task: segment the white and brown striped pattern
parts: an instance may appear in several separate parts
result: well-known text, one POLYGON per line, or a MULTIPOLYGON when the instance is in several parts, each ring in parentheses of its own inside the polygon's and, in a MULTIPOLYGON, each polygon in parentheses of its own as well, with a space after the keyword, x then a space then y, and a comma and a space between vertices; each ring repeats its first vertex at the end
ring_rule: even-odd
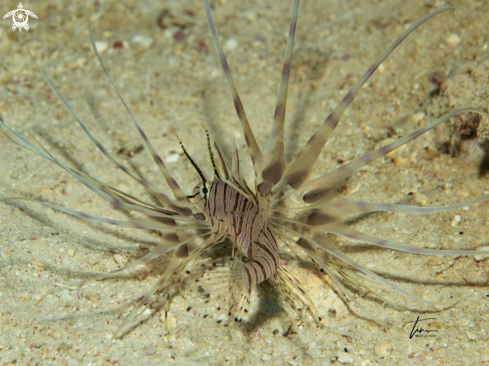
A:
POLYGON ((277 241, 271 223, 261 215, 257 204, 246 197, 222 180, 218 179, 212 182, 210 186, 208 198, 205 205, 205 213, 210 222, 211 230, 217 236, 227 236, 238 251, 251 260, 243 263, 243 278, 245 282, 245 287, 250 293, 256 285, 273 276, 276 272, 279 255, 277 241))

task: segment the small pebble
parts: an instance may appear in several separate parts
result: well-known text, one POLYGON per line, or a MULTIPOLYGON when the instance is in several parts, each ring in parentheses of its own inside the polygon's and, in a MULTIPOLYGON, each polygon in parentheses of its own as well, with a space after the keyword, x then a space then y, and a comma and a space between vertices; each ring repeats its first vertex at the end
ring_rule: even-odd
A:
POLYGON ((132 39, 132 43, 133 43, 138 47, 143 49, 147 49, 148 48, 153 44, 154 40, 152 37, 141 35, 135 35, 132 39))
POLYGON ((256 12, 252 11, 253 10, 248 10, 242 14, 244 18, 248 20, 250 22, 252 22, 256 20, 257 16, 256 12))
POLYGON ((353 356, 347 354, 343 354, 339 356, 337 360, 341 363, 344 364, 354 363, 355 359, 353 356))
POLYGON ((385 74, 386 70, 386 68, 384 64, 380 64, 377 70, 380 74, 385 74))
POLYGON ((45 270, 46 267, 44 263, 34 260, 30 262, 32 263, 31 264, 33 268, 40 270, 45 270))
POLYGON ((377 344, 374 347, 374 351, 377 356, 384 357, 388 356, 391 352, 392 347, 391 346, 390 344, 386 342, 387 343, 377 344))
POLYGON ((226 51, 234 51, 238 46, 238 42, 236 39, 232 38, 226 40, 223 45, 223 49, 226 51))
POLYGON ((71 257, 74 257, 75 255, 75 251, 73 249, 69 249, 68 251, 68 255, 71 257))
POLYGON ((451 226, 454 227, 458 226, 460 223, 462 219, 463 218, 459 215, 456 215, 452 221, 451 226))
POLYGON ((68 66, 70 69, 75 70, 79 68, 83 68, 83 67, 87 62, 88 61, 84 58, 78 58, 75 62, 69 63, 68 66))
POLYGON ((198 42, 198 46, 197 48, 198 52, 203 53, 205 53, 209 51, 209 49, 207 45, 204 41, 200 41, 198 42))
POLYGON ((461 40, 459 36, 456 34, 452 34, 446 39, 446 43, 451 44, 449 45, 455 46, 459 44, 461 40))
POLYGON ((122 266, 125 266, 127 262, 127 259, 122 255, 118 253, 115 253, 113 257, 116 263, 117 263, 122 266))
POLYGON ((428 249, 436 249, 438 246, 438 244, 434 242, 425 242, 424 247, 428 249))
POLYGON ((427 115, 423 112, 419 112, 415 114, 410 118, 414 121, 412 122, 419 122, 423 120, 423 118, 427 115))
POLYGON ((180 30, 178 30, 173 34, 173 38, 178 42, 184 42, 188 39, 187 38, 184 32, 180 30))
POLYGON ((144 310, 141 315, 144 317, 148 317, 152 314, 152 310, 149 308, 148 308, 144 310))
POLYGON ((156 348, 152 345, 148 345, 143 347, 143 351, 146 356, 151 356, 155 354, 156 352, 156 348))
POLYGON ((167 321, 168 327, 175 327, 177 323, 176 318, 174 315, 170 314, 168 314, 168 319, 167 321))
POLYGON ((423 205, 425 205, 430 202, 429 201, 428 197, 425 194, 421 193, 415 193, 414 198, 415 200, 423 205))
MULTIPOLYGON (((474 259, 479 262, 479 261, 483 261, 489 258, 489 255, 485 255, 481 254, 482 255, 477 254, 479 255, 474 255, 474 259)), ((488 251, 489 253, 489 246, 484 246, 477 248, 477 251, 488 251)))
POLYGON ((179 154, 175 153, 170 155, 169 155, 164 159, 166 163, 174 163, 178 161, 179 159, 179 154))
POLYGON ((110 44, 106 41, 95 41, 95 45, 99 54, 101 54, 106 51, 109 45, 110 44))
POLYGON ((98 293, 94 293, 96 294, 88 294, 85 296, 88 300, 93 301, 99 301, 101 299, 101 295, 98 293))

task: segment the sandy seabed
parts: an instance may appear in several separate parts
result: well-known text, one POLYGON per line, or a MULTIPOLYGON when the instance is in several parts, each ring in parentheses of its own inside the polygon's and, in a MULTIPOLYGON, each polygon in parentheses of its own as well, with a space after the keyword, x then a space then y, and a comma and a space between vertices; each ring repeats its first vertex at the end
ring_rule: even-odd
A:
MULTIPOLYGON (((218 364, 323 365, 327 364, 384 365, 478 365, 488 361, 489 315, 488 262, 470 257, 415 256, 338 240, 352 258, 417 295, 433 300, 460 299, 455 307, 435 313, 401 311, 360 297, 361 304, 393 327, 386 329, 371 321, 348 302, 344 302, 328 281, 302 262, 291 257, 287 266, 309 291, 323 318, 316 328, 291 330, 292 316, 277 306, 265 285, 256 290, 259 305, 250 320, 230 331, 217 324, 217 303, 201 304, 186 312, 192 297, 174 297, 166 325, 160 313, 142 315, 146 320, 117 340, 111 336, 134 305, 162 272, 164 259, 122 278, 96 282, 94 275, 114 270, 143 255, 160 240, 156 233, 110 227, 77 219, 31 202, 0 202, 0 363, 23 365, 161 365, 218 364), (415 317, 432 318, 430 337, 408 337, 415 317)), ((201 1, 96 1, 90 4, 95 38, 111 75, 157 150, 164 156, 171 172, 189 194, 198 178, 179 147, 173 128, 199 164, 209 171, 203 123, 229 155, 235 138, 244 157, 245 143, 212 42, 201 1)), ((112 166, 94 146, 40 74, 26 50, 26 46, 82 120, 114 155, 153 181, 163 181, 130 120, 91 51, 84 2, 46 0, 23 4, 40 18, 29 20, 30 31, 12 32, 10 18, 0 22, 0 111, 3 121, 25 137, 35 137, 61 161, 135 195, 147 197, 139 185, 112 166)), ((315 170, 316 176, 411 132, 454 109, 468 107, 486 109, 489 86, 489 37, 487 0, 451 1, 456 11, 444 13, 425 23, 400 45, 362 89, 324 149, 315 170)), ((301 3, 293 61, 286 121, 287 155, 292 158, 334 107, 374 61, 408 26, 434 9, 447 4, 443 1, 356 1, 306 0, 301 3)), ((429 133, 356 173, 342 190, 346 196, 369 201, 430 206, 455 204, 484 195, 489 182, 472 115, 465 116, 429 133)), ((292 1, 249 1, 213 0, 213 17, 260 147, 266 148, 281 71, 292 1)), ((58 167, 0 137, 0 196, 27 196, 104 217, 128 219, 108 202, 98 197, 58 167)), ((357 230, 416 246, 442 249, 471 248, 488 244, 487 202, 464 210, 424 216, 381 213, 366 216, 352 223, 357 230)), ((394 293, 394 301, 411 309, 435 310, 394 293)), ((17 7, 14 1, 0 4, 1 15, 17 7)), ((244 174, 251 175, 251 164, 245 159, 244 174)), ((479 133, 487 127, 487 120, 480 120, 479 133)))

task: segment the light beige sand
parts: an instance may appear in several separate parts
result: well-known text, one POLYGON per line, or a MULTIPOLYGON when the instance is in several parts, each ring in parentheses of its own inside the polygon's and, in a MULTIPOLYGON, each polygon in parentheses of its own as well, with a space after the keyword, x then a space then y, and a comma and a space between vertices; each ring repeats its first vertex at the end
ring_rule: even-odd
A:
MULTIPOLYGON (((324 317, 317 329, 299 329, 297 334, 284 336, 292 318, 276 306, 266 287, 259 291, 260 307, 248 325, 235 328, 231 338, 227 329, 216 324, 216 302, 185 311, 191 299, 174 298, 167 329, 158 313, 117 341, 111 336, 132 307, 130 301, 142 295, 163 271, 164 260, 150 265, 136 276, 118 280, 94 281, 93 275, 113 270, 139 257, 160 240, 156 234, 92 224, 31 202, 0 203, 0 363, 5 364, 99 365, 234 364, 321 365, 333 363, 403 365, 411 364, 448 365, 489 363, 487 347, 489 319, 488 263, 468 257, 420 257, 368 247, 350 249, 347 254, 413 293, 434 300, 447 300, 452 296, 461 301, 454 308, 433 314, 400 311, 361 299, 367 309, 398 328, 420 317, 436 317, 437 338, 409 338, 410 325, 400 331, 385 329, 362 317, 357 308, 350 308, 306 266, 293 259, 288 265, 309 291, 324 317), (214 319, 202 319, 207 311, 214 319)), ((90 6, 96 40, 109 45, 102 56, 118 86, 158 151, 169 159, 168 166, 188 193, 198 180, 170 131, 174 128, 198 163, 208 168, 203 123, 229 153, 234 136, 242 152, 245 145, 223 75, 214 52, 201 1, 102 1, 90 6), (174 24, 163 30, 155 22, 162 9, 170 10, 174 24), (154 42, 148 46, 131 40, 136 36, 151 37, 154 42), (122 50, 111 47, 122 40, 122 50)), ((23 4, 40 18, 29 20, 30 32, 12 32, 9 18, 0 22, 0 112, 5 123, 26 136, 34 136, 58 159, 135 195, 146 197, 141 187, 118 171, 99 153, 39 73, 24 46, 28 48, 76 112, 109 150, 150 179, 162 181, 135 128, 90 50, 84 3, 48 0, 23 4)), ((487 106, 489 69, 481 63, 488 55, 487 1, 451 1, 456 10, 435 17, 416 31, 396 50, 358 95, 322 153, 316 175, 419 128, 454 108, 487 106), (440 94, 430 97, 435 71, 447 76, 440 94)), ((301 5, 292 69, 287 117, 288 155, 293 156, 373 61, 411 24, 435 8, 445 5, 445 1, 345 1, 305 0, 301 5)), ((454 157, 440 152, 436 145, 448 138, 430 132, 389 157, 372 164, 347 181, 345 195, 365 200, 431 206, 454 204, 480 196, 489 189, 489 178, 478 174, 483 155, 477 148, 477 138, 463 141, 463 152, 454 157)), ((260 145, 266 147, 281 70, 292 1, 219 1, 215 2, 214 18, 250 120, 260 145)), ((105 217, 128 218, 52 164, 0 137, 0 196, 30 197, 105 217)), ((445 249, 486 245, 489 228, 486 203, 464 210, 429 216, 374 214, 353 224, 362 231, 417 246, 445 249)), ((416 308, 430 309, 394 293, 397 303, 416 308)), ((16 2, 1 2, 1 15, 16 7, 16 2)), ((248 161, 245 173, 252 172, 248 161)))

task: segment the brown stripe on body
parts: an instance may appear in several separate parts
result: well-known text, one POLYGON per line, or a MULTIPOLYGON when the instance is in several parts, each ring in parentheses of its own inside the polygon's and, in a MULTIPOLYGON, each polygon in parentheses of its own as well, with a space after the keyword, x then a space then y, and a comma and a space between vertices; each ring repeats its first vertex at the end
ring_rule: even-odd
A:
POLYGON ((243 263, 243 277, 246 289, 250 292, 258 284, 270 278, 276 273, 278 265, 278 244, 271 223, 259 214, 260 210, 257 204, 246 197, 222 180, 216 180, 211 183, 208 198, 205 206, 206 214, 209 218, 211 223, 211 230, 217 235, 223 235, 230 239, 234 247, 251 261, 243 263))

